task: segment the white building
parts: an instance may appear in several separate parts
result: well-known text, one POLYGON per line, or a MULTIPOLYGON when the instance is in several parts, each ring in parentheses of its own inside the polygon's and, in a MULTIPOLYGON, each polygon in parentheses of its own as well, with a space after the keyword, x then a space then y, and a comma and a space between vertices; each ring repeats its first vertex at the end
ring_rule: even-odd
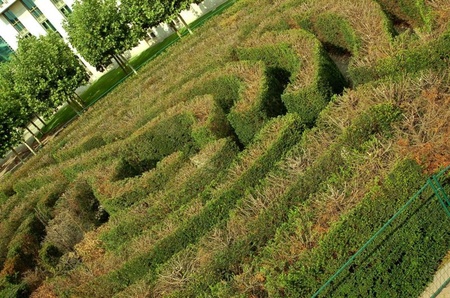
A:
MULTIPOLYGON (((75 0, 0 0, 0 62, 6 60, 12 51, 16 50, 18 46, 18 38, 29 35, 39 36, 46 34, 47 31, 57 31, 68 43, 68 35, 63 27, 63 23, 67 15, 71 13, 71 8, 75 0)), ((188 24, 227 0, 204 0, 200 5, 192 4, 189 10, 185 10, 181 14, 188 24)), ((149 31, 149 35, 152 39, 154 43, 162 40, 169 35, 173 33, 172 28, 168 25, 163 23, 149 31)), ((150 45, 142 41, 139 46, 130 51, 128 56, 133 56, 138 54, 147 48, 150 45)), ((92 80, 101 75, 80 56, 82 61, 93 75, 92 80)))
MULTIPOLYGON (((67 41, 69 36, 63 27, 63 23, 67 15, 71 13, 71 7, 74 1, 72 0, 0 0, 0 61, 5 60, 10 52, 16 50, 18 46, 18 38, 29 35, 39 36, 44 35, 49 31, 56 31, 67 41)), ((95 72, 95 68, 88 64, 80 57, 83 62, 91 72, 95 72)))

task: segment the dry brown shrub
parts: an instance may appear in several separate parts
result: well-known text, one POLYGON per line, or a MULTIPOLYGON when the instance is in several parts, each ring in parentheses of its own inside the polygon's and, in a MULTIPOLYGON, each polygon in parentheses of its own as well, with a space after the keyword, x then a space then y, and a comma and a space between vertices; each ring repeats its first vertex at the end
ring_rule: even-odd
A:
POLYGON ((445 108, 450 105, 450 91, 448 87, 449 78, 449 74, 435 73, 428 72, 416 79, 404 79, 415 92, 411 92, 408 100, 401 101, 400 105, 403 111, 404 118, 399 127, 398 133, 399 137, 397 144, 399 152, 404 155, 411 156, 425 168, 426 172, 432 173, 442 167, 450 165, 450 144, 448 140, 450 136, 450 110, 445 108))
POLYGON ((44 282, 41 286, 31 293, 30 298, 58 298, 58 295, 56 295, 55 291, 52 285, 46 282, 44 282))
POLYGON ((171 258, 164 266, 162 270, 158 275, 158 281, 155 286, 152 290, 152 297, 163 297, 168 294, 183 288, 187 284, 189 283, 192 277, 192 273, 198 268, 199 264, 195 258, 196 252, 192 247, 188 247, 176 255, 171 258))

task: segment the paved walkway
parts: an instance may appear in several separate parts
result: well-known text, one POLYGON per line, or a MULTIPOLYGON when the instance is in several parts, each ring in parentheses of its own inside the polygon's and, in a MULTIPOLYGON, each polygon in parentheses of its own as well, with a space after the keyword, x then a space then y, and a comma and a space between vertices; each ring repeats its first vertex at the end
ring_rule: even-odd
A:
MULTIPOLYGON (((443 266, 444 267, 437 271, 435 275, 432 283, 431 283, 420 297, 421 298, 430 298, 444 283, 450 276, 450 262, 443 266)), ((450 283, 445 289, 441 291, 441 293, 437 296, 435 297, 440 298, 450 298, 450 283)))

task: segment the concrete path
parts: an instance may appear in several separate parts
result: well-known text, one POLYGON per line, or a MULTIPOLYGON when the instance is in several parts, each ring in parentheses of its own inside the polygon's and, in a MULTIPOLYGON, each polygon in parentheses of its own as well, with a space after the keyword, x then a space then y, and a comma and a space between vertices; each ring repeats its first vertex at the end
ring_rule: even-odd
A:
MULTIPOLYGON (((432 283, 431 283, 420 297, 421 298, 430 298, 445 282, 449 277, 450 279, 450 262, 449 262, 436 272, 432 283)), ((441 291, 441 293, 437 296, 435 297, 440 298, 450 298, 450 283, 445 289, 441 291)))

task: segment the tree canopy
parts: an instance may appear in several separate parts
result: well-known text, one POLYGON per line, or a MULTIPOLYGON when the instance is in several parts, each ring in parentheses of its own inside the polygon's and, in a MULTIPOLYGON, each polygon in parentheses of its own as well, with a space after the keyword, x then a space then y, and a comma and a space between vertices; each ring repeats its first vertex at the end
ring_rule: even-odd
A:
POLYGON ((73 6, 73 12, 68 18, 65 27, 69 35, 69 41, 87 61, 93 65, 99 70, 103 70, 106 66, 110 64, 110 60, 116 55, 118 55, 129 49, 137 43, 131 34, 131 27, 125 20, 117 4, 116 0, 87 0, 81 1, 77 0, 73 6))
POLYGON ((5 62, 6 63, 0 63, 0 156, 2 156, 20 141, 21 133, 20 128, 24 126, 29 118, 30 114, 29 110, 24 103, 25 103, 19 95, 14 89, 13 76, 11 65, 5 62))
POLYGON ((151 1, 129 0, 122 0, 121 2, 120 9, 127 23, 131 24, 131 29, 134 39, 137 40, 142 39, 146 34, 147 30, 153 27, 158 25, 166 19, 169 14, 168 7, 165 3, 159 0, 151 1))
POLYGON ((16 91, 21 94, 35 113, 45 114, 51 113, 59 106, 70 99, 78 87, 87 82, 88 76, 85 68, 78 58, 58 34, 52 32, 44 36, 37 37, 31 36, 20 40, 16 55, 12 56, 11 63, 14 70, 14 83, 16 91))
POLYGON ((48 35, 37 37, 32 36, 19 40, 19 45, 16 52, 9 61, 0 64, 0 157, 20 141, 23 134, 23 130, 34 116, 38 114, 48 115, 53 113, 55 109, 71 98, 77 88, 88 80, 88 75, 83 65, 64 41, 57 33, 49 33, 48 35))
POLYGON ((177 17, 182 10, 188 9, 191 3, 198 3, 203 2, 198 0, 170 0, 166 1, 156 0, 149 1, 131 0, 122 0, 120 7, 126 21, 131 25, 133 37, 138 40, 143 38, 148 30, 153 27, 158 25, 163 22, 168 22, 177 17))

